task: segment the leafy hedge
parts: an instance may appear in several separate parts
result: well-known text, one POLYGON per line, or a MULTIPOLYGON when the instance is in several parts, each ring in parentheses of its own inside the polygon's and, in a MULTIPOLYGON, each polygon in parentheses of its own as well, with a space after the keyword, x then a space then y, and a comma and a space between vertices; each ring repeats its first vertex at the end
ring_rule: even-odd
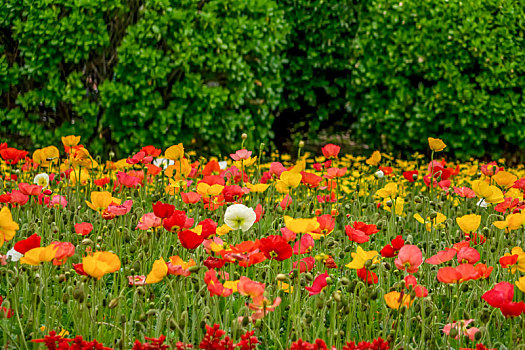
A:
POLYGON ((27 3, 14 0, 7 0, 6 6, 0 9, 0 27, 4 43, 0 48, 0 93, 3 106, 0 111, 5 134, 28 139, 37 147, 56 142, 59 136, 72 133, 81 135, 94 151, 108 142, 126 154, 135 147, 146 144, 163 145, 198 142, 201 149, 220 149, 239 138, 241 132, 256 133, 255 141, 271 138, 271 111, 277 107, 282 87, 281 79, 282 51, 287 31, 282 12, 272 0, 226 0, 207 1, 181 0, 175 5, 167 0, 125 1, 90 0, 86 1, 38 0, 27 3))
POLYGON ((525 85, 525 8, 521 0, 426 0, 418 1, 370 0, 360 13, 356 47, 358 60, 352 73, 351 99, 358 107, 358 121, 354 126, 357 135, 373 146, 391 149, 425 149, 427 136, 436 135, 443 138, 458 157, 496 155, 505 150, 513 152, 525 142, 525 102, 523 92, 525 85))
POLYGON ((525 82, 525 11, 520 0, 429 0, 417 1, 372 0, 364 2, 355 0, 180 0, 176 2, 165 0, 83 0, 75 2, 60 0, 37 0, 30 2, 6 0, 0 11, 0 137, 14 143, 39 147, 55 142, 63 134, 78 134, 97 152, 108 144, 123 155, 133 151, 136 145, 152 144, 162 146, 183 142, 203 151, 228 151, 243 131, 249 133, 252 145, 272 138, 279 147, 292 131, 300 138, 314 137, 320 129, 335 125, 335 131, 352 128, 354 137, 374 147, 397 151, 425 150, 427 135, 441 136, 460 157, 496 155, 522 147, 525 140, 525 104, 523 93, 525 82))

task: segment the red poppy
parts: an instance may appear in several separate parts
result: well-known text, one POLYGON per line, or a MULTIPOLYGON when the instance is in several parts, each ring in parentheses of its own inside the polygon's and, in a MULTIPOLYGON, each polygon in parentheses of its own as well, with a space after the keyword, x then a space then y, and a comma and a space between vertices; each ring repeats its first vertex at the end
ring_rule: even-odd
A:
POLYGON ((140 151, 134 155, 126 160, 126 163, 131 164, 136 164, 140 163, 144 164, 148 164, 152 162, 153 158, 152 156, 148 156, 144 151, 140 151))
POLYGON ((90 233, 93 229, 93 225, 90 223, 86 222, 82 222, 82 223, 75 224, 75 231, 77 234, 85 236, 86 235, 90 233))
POLYGON ((491 266, 489 267, 482 263, 475 265, 474 267, 477 273, 479 274, 480 278, 486 279, 487 278, 491 275, 492 272, 494 267, 491 266))
POLYGON ((496 162, 494 161, 489 163, 488 163, 481 166, 480 169, 483 174, 490 177, 496 174, 500 171, 504 170, 504 168, 502 167, 498 167, 496 162))
POLYGON ((323 274, 319 275, 315 278, 311 287, 306 287, 304 288, 308 291, 310 296, 319 294, 328 284, 327 281, 327 277, 329 277, 328 273, 326 272, 323 274))
POLYGON ((199 234, 191 230, 181 230, 183 231, 179 231, 178 236, 180 242, 183 247, 187 249, 193 250, 200 246, 203 242, 205 238, 204 235, 199 234))
POLYGON ((386 245, 380 252, 381 256, 386 257, 396 257, 399 251, 404 245, 404 240, 401 235, 399 235, 392 239, 391 244, 386 245))
POLYGON ((293 263, 293 267, 294 271, 298 266, 299 268, 299 273, 302 273, 311 271, 315 266, 315 258, 313 257, 307 257, 293 263))
POLYGON ((34 234, 23 240, 17 242, 14 246, 14 250, 21 254, 25 254, 28 251, 34 248, 40 247, 41 241, 41 237, 36 234, 34 234))
POLYGON ((429 264, 436 265, 452 260, 456 255, 457 251, 454 249, 450 248, 446 248, 445 250, 439 252, 433 256, 427 259, 426 260, 425 262, 429 264))
POLYGON ((141 151, 145 153, 148 156, 158 157, 161 154, 162 150, 160 149, 158 149, 151 145, 146 146, 142 147, 141 151))
POLYGON ((283 199, 279 204, 283 210, 284 210, 290 206, 293 202, 292 197, 288 194, 286 194, 283 199))
POLYGON ((185 211, 175 210, 171 216, 163 220, 162 224, 164 228, 168 231, 172 232, 174 227, 176 227, 180 230, 185 229, 192 227, 194 223, 194 219, 187 217, 185 211))
POLYGON ((342 177, 346 174, 347 168, 339 168, 331 167, 333 168, 328 168, 325 175, 324 174, 324 178, 329 179, 333 179, 338 177, 342 177))
POLYGON ((472 264, 463 264, 456 267, 444 267, 438 270, 437 278, 440 282, 447 283, 459 283, 467 281, 473 279, 477 279, 481 277, 472 264))
POLYGON ((359 230, 357 230, 353 227, 349 225, 346 225, 345 228, 346 235, 348 236, 349 240, 355 242, 359 244, 365 243, 365 242, 369 241, 370 237, 363 232, 359 230))
POLYGON ((403 177, 410 182, 414 182, 417 180, 419 172, 416 170, 412 170, 414 171, 407 171, 403 172, 403 177))
POLYGON ((286 240, 282 236, 274 235, 269 236, 261 239, 259 243, 259 248, 264 254, 267 259, 274 259, 280 261, 285 260, 289 258, 293 255, 293 250, 286 240))
POLYGON ((261 218, 264 214, 265 212, 262 205, 260 203, 255 207, 254 211, 256 214, 256 219, 254 223, 255 223, 259 222, 261 218))
POLYGON ((357 276, 361 279, 367 284, 377 284, 378 282, 378 278, 377 274, 372 271, 367 270, 366 267, 364 267, 360 269, 357 269, 357 276))
POLYGON ((175 210, 175 206, 171 204, 159 202, 155 202, 157 203, 152 203, 153 211, 155 215, 159 218, 164 219, 168 218, 172 216, 175 210))
POLYGON ((4 161, 8 164, 13 165, 17 164, 20 160, 25 158, 28 153, 27 151, 17 150, 19 149, 13 148, 5 148, 0 150, 0 155, 4 161))
POLYGON ((131 171, 130 173, 120 172, 120 171, 116 173, 117 181, 114 186, 115 188, 118 186, 122 186, 130 188, 135 188, 139 186, 142 180, 139 176, 132 175, 131 171))
POLYGON ((94 184, 99 187, 103 187, 109 183, 110 181, 111 180, 107 177, 105 177, 103 178, 94 180, 94 184))
POLYGON ((311 235, 307 234, 303 234, 305 235, 302 235, 301 239, 294 244, 293 250, 293 254, 297 255, 310 253, 309 252, 313 249, 315 243, 311 235))
POLYGON ((460 250, 457 254, 457 258, 459 263, 462 264, 474 264, 480 260, 480 254, 476 249, 469 247, 464 247, 460 249, 460 250))
POLYGON ((201 195, 195 192, 186 192, 188 193, 181 192, 180 194, 183 202, 187 204, 194 204, 200 201, 201 197, 201 195))
POLYGON ((212 296, 216 295, 225 297, 231 295, 233 291, 232 289, 225 288, 222 283, 220 283, 217 277, 217 275, 214 269, 210 269, 212 270, 209 270, 205 273, 204 280, 207 285, 208 291, 210 292, 210 296, 212 296))
POLYGON ((513 184, 512 188, 517 188, 523 190, 525 190, 525 177, 515 181, 514 186, 513 184))
POLYGON ((454 186, 453 188, 455 193, 461 197, 469 198, 473 198, 476 197, 475 192, 471 189, 467 187, 461 187, 459 188, 454 186))
POLYGON ((225 186, 222 191, 223 197, 224 195, 224 200, 229 203, 237 201, 242 197, 243 193, 242 188, 238 185, 232 185, 228 186, 225 186))
POLYGON ((515 254, 513 255, 511 255, 500 257, 499 261, 500 265, 504 268, 507 268, 512 266, 516 264, 518 259, 519 255, 515 254))
POLYGON ((322 148, 322 152, 326 159, 327 158, 328 159, 337 157, 340 151, 341 147, 333 144, 327 144, 322 148))
POLYGON ((393 168, 391 167, 383 166, 379 166, 379 170, 381 170, 383 172, 384 176, 395 176, 391 173, 393 172, 393 168))
POLYGON ((24 194, 29 196, 34 195, 32 196, 37 196, 41 193, 42 189, 42 187, 35 184, 29 185, 31 184, 25 183, 19 183, 18 187, 19 187, 20 192, 24 194))
POLYGON ((202 226, 202 231, 201 235, 204 236, 204 240, 211 236, 216 234, 216 230, 218 225, 216 222, 209 218, 208 218, 204 220, 200 222, 199 222, 197 226, 202 226))
POLYGON ((302 177, 301 182, 311 188, 313 188, 318 187, 321 181, 322 181, 322 177, 317 175, 313 173, 305 172, 301 172, 302 177))
POLYGON ((51 244, 55 246, 56 247, 56 251, 55 256, 53 260, 53 265, 62 265, 66 262, 68 258, 74 255, 75 251, 75 247, 72 243, 68 242, 52 242, 51 244))
POLYGON ((505 197, 503 202, 500 203, 495 206, 494 209, 499 212, 503 213, 519 205, 520 200, 516 198, 505 197))
POLYGON ((11 203, 14 204, 25 205, 29 200, 29 196, 25 194, 18 190, 12 190, 11 193, 11 203))

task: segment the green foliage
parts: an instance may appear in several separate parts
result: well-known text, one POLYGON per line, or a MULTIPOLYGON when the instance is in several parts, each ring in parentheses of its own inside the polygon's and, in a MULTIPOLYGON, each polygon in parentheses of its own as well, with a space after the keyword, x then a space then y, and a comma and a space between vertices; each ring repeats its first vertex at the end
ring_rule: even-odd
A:
POLYGON ((280 107, 280 116, 276 118, 275 133, 284 140, 290 139, 286 129, 309 132, 309 137, 313 138, 318 130, 344 120, 348 126, 355 118, 352 113, 352 105, 346 96, 351 89, 350 75, 352 71, 352 46, 357 28, 358 7, 350 0, 307 1, 281 0, 281 5, 286 11, 286 21, 291 24, 291 30, 286 49, 287 61, 283 71, 284 89, 280 107))
POLYGON ((525 82, 525 43, 523 38, 525 29, 525 14, 522 1, 513 0, 463 1, 434 0, 414 1, 372 0, 361 13, 356 41, 358 61, 352 75, 351 101, 357 104, 358 123, 353 126, 358 135, 373 146, 387 150, 426 149, 426 136, 442 137, 458 157, 501 154, 503 144, 515 151, 525 140, 525 101, 523 97, 525 82))
POLYGON ((0 114, 7 134, 30 139, 36 147, 58 142, 58 136, 72 133, 83 136, 83 140, 96 152, 109 142, 128 155, 138 145, 151 144, 165 146, 180 142, 189 143, 199 141, 195 148, 220 150, 239 137, 241 132, 254 133, 258 142, 271 137, 272 111, 276 109, 282 86, 280 75, 282 60, 280 54, 287 31, 282 12, 273 1, 265 0, 192 1, 182 0, 175 3, 165 0, 152 0, 142 3, 131 1, 60 1, 38 0, 29 5, 14 0, 7 2, 0 15, 8 19, 0 23, 3 38, 8 44, 0 47, 0 92, 3 105, 0 114))
POLYGON ((280 148, 294 131, 300 138, 316 139, 318 131, 331 127, 335 131, 352 129, 352 137, 383 151, 404 152, 427 150, 426 136, 442 137, 459 158, 515 152, 525 142, 523 87, 525 83, 525 11, 520 0, 424 0, 420 2, 392 0, 359 1, 355 0, 180 0, 176 2, 165 0, 80 0, 69 2, 63 0, 6 1, 0 13, 0 137, 23 147, 39 147, 57 142, 60 135, 77 134, 96 152, 109 145, 122 156, 134 151, 137 144, 165 147, 180 142, 200 151, 225 152, 243 131, 250 134, 248 148, 272 139, 280 148))

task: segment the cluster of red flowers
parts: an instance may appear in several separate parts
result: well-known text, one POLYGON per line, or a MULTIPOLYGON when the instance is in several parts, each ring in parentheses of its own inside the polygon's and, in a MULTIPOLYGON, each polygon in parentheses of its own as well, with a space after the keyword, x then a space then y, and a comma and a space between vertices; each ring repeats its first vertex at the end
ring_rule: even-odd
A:
MULTIPOLYGON (((356 344, 354 341, 348 342, 343 346, 342 350, 386 350, 390 349, 388 341, 386 341, 381 338, 377 338, 370 342, 362 341, 356 344)), ((292 344, 289 350, 337 350, 333 345, 330 349, 322 339, 317 339, 312 343, 307 342, 300 339, 292 344)))
POLYGON ((52 331, 41 339, 33 339, 32 342, 37 343, 43 343, 48 350, 112 350, 111 348, 105 347, 100 343, 96 340, 90 341, 85 341, 82 336, 77 336, 73 339, 69 339, 57 334, 55 331, 52 331))

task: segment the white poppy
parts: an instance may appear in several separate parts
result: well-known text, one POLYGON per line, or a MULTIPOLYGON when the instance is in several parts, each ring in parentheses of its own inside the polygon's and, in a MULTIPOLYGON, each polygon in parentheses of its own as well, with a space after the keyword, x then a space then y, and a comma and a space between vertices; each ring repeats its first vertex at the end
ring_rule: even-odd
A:
POLYGON ((37 174, 34 178, 34 183, 40 186, 44 189, 48 187, 49 183, 49 175, 46 173, 39 173, 41 174, 37 174))
POLYGON ((6 257, 11 257, 11 261, 14 262, 16 262, 20 260, 20 258, 24 256, 24 254, 22 254, 17 251, 13 248, 12 248, 6 253, 6 257))
POLYGON ((227 161, 219 161, 218 163, 221 170, 223 170, 227 168, 227 161))
POLYGON ((173 165, 176 163, 172 160, 170 160, 163 158, 156 158, 153 162, 154 165, 164 169, 171 165, 173 165))
POLYGON ((379 171, 375 172, 375 176, 378 178, 383 178, 384 176, 384 172, 381 170, 377 170, 379 171))
POLYGON ((477 202, 477 206, 481 207, 482 208, 486 208, 488 207, 488 203, 486 202, 484 198, 482 198, 477 202))
POLYGON ((253 209, 241 204, 233 204, 226 209, 224 220, 227 226, 234 230, 240 229, 244 232, 250 229, 254 223, 256 219, 256 214, 253 209))

